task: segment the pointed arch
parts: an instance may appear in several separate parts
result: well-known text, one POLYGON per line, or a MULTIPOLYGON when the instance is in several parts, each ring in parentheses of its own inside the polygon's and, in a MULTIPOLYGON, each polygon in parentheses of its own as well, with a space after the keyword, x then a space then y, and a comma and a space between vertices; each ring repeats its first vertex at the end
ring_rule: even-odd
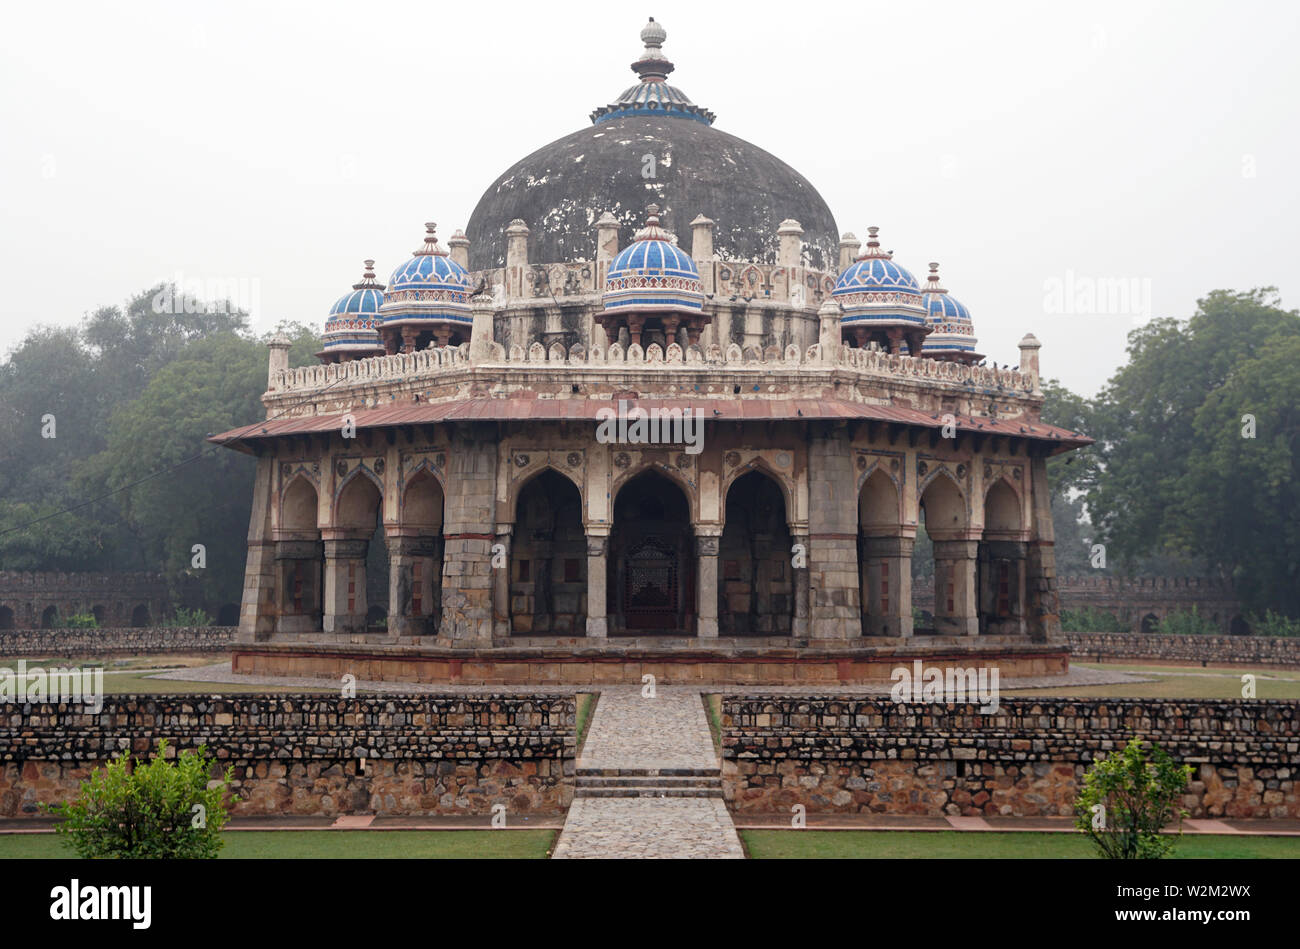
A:
POLYGON ((795 581, 791 558, 792 539, 788 526, 787 497, 778 479, 763 467, 755 465, 731 481, 723 498, 724 527, 719 543, 720 572, 718 588, 718 610, 719 632, 728 635, 790 635, 794 615, 795 581))
POLYGON ((527 478, 519 487, 511 514, 515 526, 511 545, 509 613, 512 633, 526 635, 579 635, 585 630, 587 594, 587 551, 582 496, 578 485, 563 472, 547 465, 527 478))
POLYGON ((365 465, 359 465, 347 476, 336 491, 332 514, 332 527, 373 530, 376 525, 383 498, 383 484, 365 465))
POLYGON ((987 487, 984 500, 984 532, 1002 535, 1018 535, 1023 529, 1022 503, 1019 493, 1007 478, 1001 476, 987 487))
POLYGON ((758 456, 742 465, 738 465, 724 480, 721 493, 722 501, 722 509, 720 513, 725 522, 726 499, 733 485, 744 476, 757 471, 770 479, 782 495, 787 525, 792 523, 795 515, 794 488, 785 475, 777 469, 765 458, 758 456))
POLYGON ((966 529, 969 520, 965 494, 952 474, 943 467, 939 467, 923 482, 919 497, 925 529, 928 535, 934 538, 966 529))
POLYGON ((858 506, 859 532, 863 534, 881 536, 891 536, 899 533, 903 519, 900 490, 896 479, 877 463, 867 473, 859 487, 858 506))
POLYGON ((687 505, 688 519, 690 523, 696 523, 699 518, 699 503, 698 492, 694 486, 688 483, 676 469, 657 461, 649 461, 634 469, 630 469, 614 481, 611 489, 610 504, 611 512, 615 509, 620 494, 629 483, 648 473, 656 474, 667 479, 680 489, 687 505))
POLYGON ((434 532, 440 531, 444 520, 445 493, 442 482, 432 467, 422 465, 405 480, 401 493, 398 523, 402 528, 417 528, 434 532))
POLYGON ((512 483, 509 488, 507 515, 513 521, 517 512, 519 501, 525 489, 537 479, 547 472, 551 472, 568 482, 577 492, 580 502, 580 506, 584 524, 586 520, 587 500, 583 485, 568 472, 552 463, 547 461, 521 479, 512 483))
POLYGON ((316 485, 303 472, 299 472, 291 479, 282 492, 279 516, 279 531, 290 532, 314 533, 318 530, 319 499, 316 485))

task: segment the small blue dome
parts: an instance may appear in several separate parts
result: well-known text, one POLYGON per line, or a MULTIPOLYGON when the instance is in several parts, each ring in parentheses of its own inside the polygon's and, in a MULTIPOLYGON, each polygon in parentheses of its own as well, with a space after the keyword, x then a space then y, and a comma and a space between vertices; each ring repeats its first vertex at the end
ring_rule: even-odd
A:
POLYGON ((704 297, 703 286, 696 264, 688 254, 671 241, 672 235, 660 227, 657 205, 649 205, 647 225, 637 232, 632 242, 613 259, 607 273, 603 299, 605 312, 649 310, 663 310, 683 312, 702 312, 704 297))
POLYGON ((472 325, 472 315, 470 303, 471 281, 468 272, 437 244, 435 223, 426 224, 425 243, 411 258, 393 271, 379 311, 383 324, 453 322, 472 325))
POLYGON ((930 357, 961 356, 970 359, 980 358, 976 351, 977 340, 974 335, 971 315, 967 307, 949 294, 940 284, 937 263, 931 263, 926 289, 923 295, 930 331, 922 346, 922 355, 930 357))
POLYGON ((322 338, 323 346, 319 356, 344 353, 357 357, 382 353, 384 349, 378 331, 378 313, 383 300, 384 285, 375 282, 374 260, 366 260, 362 280, 353 286, 352 291, 339 298, 330 309, 322 338))
POLYGON ((907 269, 894 262, 891 253, 880 251, 876 227, 870 227, 866 251, 838 277, 832 296, 844 311, 842 323, 878 323, 924 325, 927 320, 918 281, 907 269))

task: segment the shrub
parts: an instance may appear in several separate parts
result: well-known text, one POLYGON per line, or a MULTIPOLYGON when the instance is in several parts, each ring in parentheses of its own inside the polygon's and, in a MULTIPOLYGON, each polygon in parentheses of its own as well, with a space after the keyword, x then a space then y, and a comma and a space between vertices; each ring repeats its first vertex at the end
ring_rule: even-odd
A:
POLYGON ((1127 632, 1129 628, 1114 614, 1103 609, 1087 607, 1078 610, 1062 609, 1061 614, 1062 631, 1077 632, 1127 632))
POLYGON ((205 747, 180 753, 172 761, 166 758, 168 742, 160 739, 156 756, 148 763, 136 761, 128 753, 97 769, 81 786, 77 799, 47 809, 63 819, 55 828, 82 858, 215 858, 223 843, 220 832, 228 817, 224 800, 234 768, 228 768, 218 782, 208 782, 211 762, 205 747))
POLYGON ((78 613, 65 618, 60 625, 65 628, 99 628, 99 623, 93 613, 78 613))
POLYGON ((1176 837, 1159 833, 1161 828, 1172 822, 1179 822, 1189 813, 1175 806, 1192 773, 1191 765, 1179 765, 1160 747, 1152 743, 1149 759, 1140 737, 1135 736, 1122 751, 1100 757, 1089 768, 1084 778, 1084 786, 1075 802, 1076 816, 1075 826, 1095 844, 1103 857, 1114 859, 1148 859, 1164 857, 1172 850, 1176 837), (1097 805, 1102 808, 1100 826, 1095 826, 1097 805))
POLYGON ((1257 614, 1250 614, 1247 620, 1253 635, 1269 637, 1291 637, 1300 636, 1300 619, 1294 619, 1275 613, 1271 610, 1267 610, 1262 618, 1257 614))
POLYGON ((212 621, 211 616, 201 609, 189 609, 178 606, 173 617, 165 621, 161 624, 166 627, 203 627, 211 625, 212 621))
POLYGON ((1175 611, 1168 614, 1158 625, 1156 631, 1162 634, 1181 635, 1217 635, 1220 631, 1214 623, 1200 615, 1197 607, 1193 605, 1190 611, 1175 611))

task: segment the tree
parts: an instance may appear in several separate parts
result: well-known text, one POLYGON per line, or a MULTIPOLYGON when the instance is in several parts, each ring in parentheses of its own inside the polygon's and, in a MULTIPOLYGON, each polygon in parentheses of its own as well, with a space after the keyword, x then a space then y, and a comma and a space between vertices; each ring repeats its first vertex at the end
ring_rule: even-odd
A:
POLYGON ((182 752, 170 761, 167 756, 168 741, 160 739, 156 756, 146 764, 125 755, 94 771, 82 785, 77 799, 47 809, 62 819, 55 829, 82 858, 133 858, 178 859, 215 858, 223 843, 220 832, 228 818, 225 801, 234 766, 229 766, 217 782, 208 781, 212 763, 204 746, 182 752))
POLYGON ((1149 759, 1141 737, 1134 737, 1120 753, 1103 754, 1089 768, 1084 777, 1084 785, 1076 801, 1076 827, 1094 843, 1103 857, 1114 859, 1144 859, 1165 857, 1174 847, 1175 837, 1160 834, 1162 828, 1187 816, 1187 812, 1175 806, 1193 772, 1190 765, 1179 765, 1160 747, 1152 743, 1149 759))

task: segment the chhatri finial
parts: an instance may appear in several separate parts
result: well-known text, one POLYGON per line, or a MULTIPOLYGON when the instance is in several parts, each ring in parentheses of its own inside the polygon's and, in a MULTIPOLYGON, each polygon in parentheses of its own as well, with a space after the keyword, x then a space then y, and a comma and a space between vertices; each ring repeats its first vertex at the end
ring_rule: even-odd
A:
POLYGON ((377 282, 376 275, 374 268, 375 261, 368 259, 364 261, 364 269, 363 276, 360 282, 353 285, 353 290, 370 289, 376 289, 383 290, 385 286, 377 282))
POLYGON ((658 204, 652 203, 647 206, 647 216, 645 225, 634 234, 633 241, 654 240, 659 240, 671 242, 675 242, 676 237, 661 226, 659 214, 660 208, 658 204))
POLYGON ((630 66, 640 77, 643 82, 651 82, 664 81, 669 73, 673 72, 674 66, 663 54, 662 45, 667 35, 666 30, 651 17, 639 35, 645 47, 641 57, 630 66))
POLYGON ((430 222, 426 224, 426 233, 424 244, 414 252, 415 256, 428 256, 432 255, 441 256, 448 256, 448 251, 440 246, 436 234, 436 223, 430 222))
POLYGON ((857 259, 862 260, 874 258, 892 259, 892 252, 881 251, 878 236, 879 227, 872 226, 868 228, 868 239, 866 243, 866 248, 857 259))
POLYGON ((930 262, 926 291, 928 293, 946 293, 947 291, 941 285, 938 270, 939 264, 936 262, 930 262))

